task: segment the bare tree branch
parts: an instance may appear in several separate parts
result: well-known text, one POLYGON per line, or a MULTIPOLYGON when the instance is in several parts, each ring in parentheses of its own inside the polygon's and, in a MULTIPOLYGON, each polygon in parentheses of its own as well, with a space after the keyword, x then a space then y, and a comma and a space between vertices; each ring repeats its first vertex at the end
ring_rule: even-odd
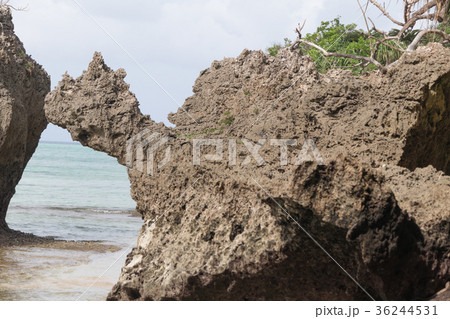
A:
POLYGON ((388 36, 384 31, 377 29, 373 21, 369 18, 370 23, 371 21, 372 26, 372 30, 378 33, 379 34, 383 35, 383 36, 386 40, 390 40, 395 39, 398 37, 396 36, 388 36))
MULTIPOLYGON (((405 33, 406 32, 414 27, 417 22, 421 20, 435 21, 444 19, 450 5, 450 0, 427 0, 425 4, 413 12, 413 7, 419 4, 421 0, 404 0, 404 15, 405 23, 402 24, 396 23, 383 6, 382 6, 375 0, 368 0, 374 5, 390 20, 397 24, 402 25, 402 27, 396 36, 389 36, 384 32, 376 28, 374 23, 369 17, 369 19, 372 24, 372 30, 373 30, 383 36, 382 40, 377 40, 380 44, 385 45, 393 49, 398 49, 388 45, 385 41, 394 40, 401 40, 405 33)), ((427 29, 418 33, 415 38, 409 46, 406 51, 412 51, 416 49, 424 35, 432 33, 442 36, 444 41, 448 42, 448 35, 443 31, 432 29, 427 29)), ((406 52, 402 48, 398 51, 406 52)))
POLYGON ((446 1, 438 8, 437 17, 438 22, 444 22, 448 19, 447 12, 449 11, 450 5, 450 1, 446 1))
MULTIPOLYGON (((299 23, 298 26, 299 27, 295 29, 295 31, 297 34, 297 35, 299 41, 302 37, 302 35, 301 33, 306 23, 306 19, 305 19, 303 24, 301 27, 299 23)), ((291 49, 292 50, 298 49, 300 42, 296 41, 292 44, 291 49)))
POLYGON ((27 7, 17 7, 17 8, 9 4, 9 1, 11 0, 0 0, 0 6, 3 6, 8 7, 16 11, 26 11, 27 9, 27 7))
POLYGON ((383 6, 379 4, 376 0, 369 0, 372 4, 378 8, 383 14, 384 15, 390 20, 394 23, 400 26, 403 26, 404 24, 391 17, 390 15, 383 6))
POLYGON ((403 13, 404 23, 398 21, 391 16, 385 7, 375 0, 368 0, 365 9, 359 0, 356 0, 363 15, 367 30, 367 32, 361 31, 370 41, 370 57, 352 54, 333 52, 329 52, 320 46, 302 38, 301 32, 305 25, 306 21, 295 30, 299 38, 293 44, 291 48, 293 50, 297 49, 301 44, 314 48, 321 52, 326 57, 334 57, 358 60, 363 61, 349 67, 356 67, 360 66, 365 67, 372 63, 383 73, 396 64, 398 60, 390 64, 389 57, 384 58, 386 65, 384 65, 377 60, 379 51, 382 46, 401 53, 409 52, 415 50, 425 35, 430 34, 438 35, 441 39, 441 43, 450 43, 450 35, 443 31, 432 28, 428 28, 417 33, 409 46, 405 49, 406 44, 402 43, 407 35, 411 35, 410 30, 412 30, 417 22, 421 20, 434 21, 447 21, 448 17, 447 13, 450 6, 450 0, 403 0, 404 4, 404 11, 403 13), (366 15, 369 2, 380 10, 383 15, 391 21, 401 27, 397 34, 393 35, 386 34, 384 31, 377 29, 373 21, 366 15), (368 20, 373 25, 370 30, 368 20), (375 40, 374 45, 371 40, 375 40))
POLYGON ((411 15, 411 10, 414 5, 414 4, 409 1, 404 1, 404 22, 408 21, 411 15))
POLYGON ((296 31, 298 35, 298 38, 301 39, 302 37, 301 32, 303 29, 306 23, 306 19, 305 19, 303 24, 301 27, 299 23, 298 25, 298 29, 297 27, 296 31))
POLYGON ((413 41, 408 47, 406 51, 414 51, 417 47, 420 41, 426 34, 431 34, 429 33, 440 35, 446 43, 450 42, 450 35, 445 33, 445 32, 440 30, 434 29, 425 29, 418 33, 417 35, 413 41))
POLYGON ((397 47, 385 42, 390 40, 392 41, 396 40, 396 38, 392 39, 382 38, 378 38, 372 35, 366 33, 362 33, 366 36, 371 39, 373 39, 377 41, 380 45, 384 45, 392 49, 403 53, 407 51, 400 46, 397 47))
MULTIPOLYGON (((431 18, 431 14, 428 12, 432 9, 435 8, 437 4, 437 0, 426 1, 428 2, 425 5, 414 12, 408 21, 406 21, 399 33, 397 37, 400 37, 409 29, 414 27, 417 21, 425 19, 432 20, 431 18), (427 13, 429 13, 427 15, 423 15, 427 13)), ((408 0, 403 0, 406 1, 408 0)))
POLYGON ((351 59, 360 60, 371 63, 378 67, 383 73, 387 71, 387 69, 380 63, 376 60, 370 57, 363 56, 350 54, 341 53, 333 52, 329 52, 324 49, 318 45, 303 39, 297 39, 295 43, 302 43, 314 48, 320 51, 325 57, 329 57, 331 56, 351 59))
POLYGON ((411 17, 412 9, 415 5, 421 1, 422 0, 403 0, 404 2, 404 22, 406 23, 411 17))
MULTIPOLYGON (((400 38, 396 35, 397 36, 389 36, 383 31, 376 28, 374 23, 369 17, 369 19, 372 24, 372 30, 379 34, 383 36, 383 38, 381 39, 375 37, 378 42, 387 46, 390 46, 385 43, 387 41, 394 41, 397 45, 398 47, 396 48, 392 47, 396 50, 400 51, 404 51, 402 47, 397 43, 399 39, 400 38)), ((369 34, 365 34, 366 36, 371 37, 370 32, 369 34)))
MULTIPOLYGON (((368 1, 365 9, 365 11, 361 5, 359 0, 357 0, 357 2, 362 13, 364 18, 367 30, 367 32, 370 36, 370 30, 367 19, 366 14, 368 7, 368 1)), ((370 38, 370 48, 371 56, 373 59, 374 55, 374 52, 372 42, 370 38)))

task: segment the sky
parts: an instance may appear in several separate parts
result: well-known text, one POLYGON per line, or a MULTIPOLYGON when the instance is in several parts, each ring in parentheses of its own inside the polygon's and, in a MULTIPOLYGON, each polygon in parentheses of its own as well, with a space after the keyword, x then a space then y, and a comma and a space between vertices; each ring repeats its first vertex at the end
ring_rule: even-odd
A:
MULTIPOLYGON (((272 1, 256 0, 127 0, 12 0, 8 3, 16 7, 26 7, 26 11, 14 11, 13 16, 16 33, 24 43, 26 50, 51 76, 53 89, 66 71, 73 77, 78 77, 87 67, 95 51, 102 52, 107 65, 114 69, 123 68, 127 71, 126 80, 140 102, 142 113, 150 115, 153 120, 169 125, 167 114, 175 112, 188 96, 192 95, 192 87, 200 72, 211 65, 214 60, 238 56, 244 49, 263 50, 275 43, 281 43, 285 37, 295 39, 294 30, 298 23, 307 20, 303 33, 314 32, 320 21, 328 21, 340 15, 343 23, 357 23, 362 29, 364 21, 356 0, 276 0, 272 1)), ((50 124, 42 136, 42 141, 54 141, 67 142, 71 141, 70 135, 64 130, 50 124)), ((373 6, 367 13, 380 28, 387 30, 393 27, 373 6)), ((401 19, 401 7, 396 0, 387 0, 386 4, 396 18, 401 19)))

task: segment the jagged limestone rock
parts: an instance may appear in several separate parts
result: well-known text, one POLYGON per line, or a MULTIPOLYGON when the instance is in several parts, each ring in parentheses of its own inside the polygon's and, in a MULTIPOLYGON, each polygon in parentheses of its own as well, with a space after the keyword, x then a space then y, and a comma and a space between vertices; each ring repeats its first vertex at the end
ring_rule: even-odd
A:
POLYGON ((0 235, 10 231, 5 221, 7 209, 16 187, 29 160, 37 147, 42 131, 46 128, 47 124, 44 112, 44 98, 50 90, 50 79, 46 72, 32 59, 27 55, 23 45, 14 33, 14 27, 10 9, 2 5, 0 9, 0 235))
MULTIPOLYGON (((143 158, 133 157, 129 171, 131 193, 144 220, 137 245, 129 255, 118 282, 107 298, 111 300, 352 300, 369 298, 303 230, 307 231, 376 299, 417 299, 430 297, 449 281, 450 178, 448 174, 448 145, 441 135, 449 132, 448 121, 450 62, 450 50, 438 45, 431 45, 407 54, 386 74, 374 73, 358 78, 345 71, 332 71, 324 75, 318 74, 311 59, 285 49, 274 58, 259 51, 245 51, 238 57, 213 62, 210 68, 202 71, 193 88, 194 93, 177 113, 168 116, 176 128, 167 127, 141 115, 136 100, 123 80, 124 71, 111 71, 98 53, 86 72, 76 80, 66 75, 56 89, 48 95, 45 108, 49 121, 69 130, 75 140, 116 157, 120 163, 127 164, 127 141, 140 133, 159 133, 170 138, 153 160, 159 163, 170 145, 172 159, 162 167, 155 166, 152 175, 137 166, 143 158), (215 162, 201 158, 201 165, 193 165, 193 138, 224 139, 225 159, 215 162), (307 138, 314 140, 326 164, 293 164, 307 138), (270 139, 297 139, 297 146, 289 147, 288 165, 280 166, 280 147, 271 146, 270 139), (254 143, 266 139, 258 151, 267 165, 259 165, 251 156, 249 165, 242 165, 249 154, 244 138, 254 143), (236 139, 236 165, 228 160, 228 139, 236 139), (434 91, 440 91, 438 106, 429 105, 434 91), (416 134, 418 127, 437 127, 428 134, 416 134), (427 142, 436 144, 423 148, 427 142)), ((215 149, 205 147, 203 152, 211 154, 215 149)))

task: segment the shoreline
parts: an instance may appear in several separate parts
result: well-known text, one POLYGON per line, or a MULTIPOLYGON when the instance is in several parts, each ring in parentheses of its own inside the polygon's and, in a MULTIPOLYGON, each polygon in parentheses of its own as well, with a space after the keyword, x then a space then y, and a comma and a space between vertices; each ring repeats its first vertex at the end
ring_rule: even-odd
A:
POLYGON ((53 249, 100 252, 116 252, 122 249, 121 247, 115 245, 107 244, 102 241, 75 241, 59 240, 52 237, 42 237, 27 233, 9 229, 11 230, 0 231, 0 249, 18 247, 22 248, 27 247, 31 247, 53 249))

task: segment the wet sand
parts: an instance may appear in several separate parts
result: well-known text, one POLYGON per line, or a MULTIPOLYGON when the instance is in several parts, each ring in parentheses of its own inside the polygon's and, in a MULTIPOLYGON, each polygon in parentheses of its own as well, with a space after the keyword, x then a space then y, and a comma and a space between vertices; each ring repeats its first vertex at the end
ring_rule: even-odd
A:
POLYGON ((126 255, 130 249, 97 241, 65 241, 41 237, 14 231, 0 235, 0 300, 78 300, 105 300, 107 294, 117 280, 117 273, 123 265, 126 255), (103 272, 117 260, 108 274, 103 272))
POLYGON ((51 237, 41 237, 13 230, 4 230, 0 229, 0 248, 6 247, 17 246, 31 245, 40 244, 50 243, 55 241, 55 239, 51 237))
POLYGON ((102 253, 105 252, 115 252, 120 250, 121 248, 117 246, 106 244, 100 241, 72 241, 56 240, 51 237, 41 237, 17 231, 11 230, 1 234, 0 232, 0 248, 11 247, 34 247, 54 249, 74 250, 81 251, 93 251, 102 253))

